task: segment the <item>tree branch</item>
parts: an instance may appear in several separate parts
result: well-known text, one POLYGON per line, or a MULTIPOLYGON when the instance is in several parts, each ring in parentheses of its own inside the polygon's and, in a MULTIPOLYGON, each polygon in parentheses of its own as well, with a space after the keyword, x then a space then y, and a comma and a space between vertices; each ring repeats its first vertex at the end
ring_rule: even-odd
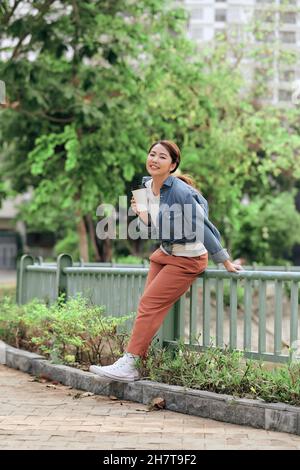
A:
MULTIPOLYGON (((14 50, 11 58, 9 59, 11 60, 15 59, 19 53, 19 51, 24 41, 29 34, 30 36, 30 32, 25 32, 20 38, 14 50)), ((37 21, 39 21, 47 11, 50 7, 56 0, 48 0, 41 8, 39 11, 39 14, 35 17, 33 18, 37 21)))
POLYGON ((5 25, 8 25, 9 22, 14 13, 18 6, 21 2, 23 0, 16 0, 10 12, 8 14, 4 16, 4 20, 5 25))
POLYGON ((13 109, 21 114, 23 113, 24 114, 31 117, 35 118, 39 118, 40 117, 49 120, 50 122, 61 123, 66 123, 64 124, 70 123, 74 121, 74 117, 62 118, 54 117, 50 116, 45 113, 41 112, 33 113, 21 108, 15 107, 16 108, 11 108, 13 109))

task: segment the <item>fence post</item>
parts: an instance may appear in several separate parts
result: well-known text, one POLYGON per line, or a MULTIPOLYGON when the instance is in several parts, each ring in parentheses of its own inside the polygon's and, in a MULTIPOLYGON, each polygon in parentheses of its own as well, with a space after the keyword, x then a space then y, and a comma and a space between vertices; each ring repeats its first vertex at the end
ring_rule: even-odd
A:
POLYGON ((34 257, 28 254, 25 254, 21 256, 20 262, 18 267, 17 280, 17 292, 16 299, 18 304, 22 304, 27 301, 26 300, 26 289, 28 288, 27 283, 27 266, 35 264, 34 263, 34 257))
POLYGON ((20 280, 20 257, 17 257, 16 262, 16 290, 15 299, 17 304, 20 304, 19 292, 20 280))
POLYGON ((157 346, 162 347, 164 346, 164 342, 167 341, 176 341, 174 329, 175 322, 174 318, 175 312, 175 305, 173 305, 166 316, 159 330, 155 336, 153 341, 156 341, 157 346))
MULTIPOLYGON (((162 346, 164 345, 164 341, 177 341, 184 338, 185 301, 185 293, 173 305, 166 316, 162 325, 156 337, 158 341, 157 340, 157 345, 162 346)), ((176 351, 174 349, 173 353, 176 351)))
POLYGON ((73 261, 71 256, 66 254, 60 254, 57 259, 57 264, 56 285, 56 290, 57 296, 58 298, 61 294, 65 294, 65 300, 66 300, 68 296, 67 287, 67 276, 64 270, 66 267, 70 267, 73 266, 73 261))

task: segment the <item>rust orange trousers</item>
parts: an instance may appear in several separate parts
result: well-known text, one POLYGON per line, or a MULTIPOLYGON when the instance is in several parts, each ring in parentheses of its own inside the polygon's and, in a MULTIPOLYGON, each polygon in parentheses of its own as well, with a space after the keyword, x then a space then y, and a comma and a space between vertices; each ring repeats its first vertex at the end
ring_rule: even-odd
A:
POLYGON ((197 257, 185 257, 165 254, 159 248, 150 255, 150 266, 145 286, 144 292, 139 302, 137 314, 129 342, 126 349, 130 353, 144 357, 147 355, 147 351, 155 334, 159 329, 165 317, 172 306, 188 289, 198 275, 206 269, 208 264, 208 254, 206 253, 197 257))

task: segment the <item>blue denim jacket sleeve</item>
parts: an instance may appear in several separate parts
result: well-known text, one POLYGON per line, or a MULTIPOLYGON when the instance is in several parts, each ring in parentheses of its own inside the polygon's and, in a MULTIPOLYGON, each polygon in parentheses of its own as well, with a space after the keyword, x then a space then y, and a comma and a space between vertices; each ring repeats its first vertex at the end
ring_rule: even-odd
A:
MULTIPOLYGON (((203 243, 209 254, 214 263, 222 263, 230 258, 230 257, 226 249, 222 247, 220 242, 221 238, 220 232, 218 230, 208 218, 209 209, 208 204, 206 200, 202 195, 194 194, 190 192, 185 199, 184 204, 192 204, 193 208, 193 218, 196 218, 197 210, 197 204, 201 206, 204 212, 203 218, 204 224, 204 238, 203 243)), ((192 222, 196 224, 196 220, 192 222)))

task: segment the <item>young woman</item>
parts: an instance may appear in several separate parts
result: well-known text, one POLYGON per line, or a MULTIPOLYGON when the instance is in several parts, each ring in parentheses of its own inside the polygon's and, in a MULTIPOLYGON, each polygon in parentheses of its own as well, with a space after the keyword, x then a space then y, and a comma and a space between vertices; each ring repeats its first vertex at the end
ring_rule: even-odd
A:
POLYGON ((176 144, 170 141, 163 140, 153 143, 149 149, 146 165, 150 177, 143 177, 142 185, 147 191, 148 206, 146 211, 138 212, 136 201, 132 198, 131 207, 138 216, 140 229, 150 234, 152 238, 158 238, 161 242, 160 246, 150 257, 150 266, 143 294, 139 302, 137 315, 125 355, 110 366, 91 366, 90 371, 102 377, 117 381, 130 382, 139 379, 139 373, 135 365, 137 357, 145 357, 151 341, 158 330, 171 307, 187 290, 200 273, 206 269, 208 264, 208 252, 215 263, 223 263, 224 267, 229 271, 237 273, 241 266, 231 262, 228 252, 220 244, 220 234, 214 225, 208 220, 208 205, 206 200, 195 188, 191 179, 185 176, 173 176, 180 163, 180 151, 176 144))

